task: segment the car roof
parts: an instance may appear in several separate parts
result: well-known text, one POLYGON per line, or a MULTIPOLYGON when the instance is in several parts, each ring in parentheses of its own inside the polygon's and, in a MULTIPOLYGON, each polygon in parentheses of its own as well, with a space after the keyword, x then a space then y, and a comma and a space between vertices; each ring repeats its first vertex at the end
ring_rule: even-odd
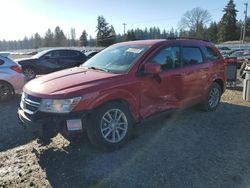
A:
POLYGON ((78 51, 80 50, 66 48, 53 48, 51 49, 43 50, 41 51, 48 52, 53 51, 57 51, 60 50, 58 51, 65 50, 74 51, 78 51))
POLYGON ((206 40, 190 38, 169 38, 167 39, 160 39, 146 40, 130 41, 126 42, 118 43, 118 45, 138 45, 153 46, 159 44, 171 42, 171 43, 182 44, 194 44, 198 45, 205 44, 209 46, 214 45, 212 42, 206 40))

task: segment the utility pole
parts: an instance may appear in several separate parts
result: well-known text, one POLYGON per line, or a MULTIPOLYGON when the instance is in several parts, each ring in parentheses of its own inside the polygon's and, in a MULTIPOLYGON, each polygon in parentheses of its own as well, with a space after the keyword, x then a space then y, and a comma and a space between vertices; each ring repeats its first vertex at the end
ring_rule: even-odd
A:
POLYGON ((246 25, 247 15, 248 3, 244 3, 244 4, 246 7, 245 12, 244 10, 245 17, 244 24, 243 37, 243 44, 245 40, 246 29, 246 25))
POLYGON ((124 29, 124 41, 125 39, 126 27, 127 24, 125 23, 123 23, 124 29))

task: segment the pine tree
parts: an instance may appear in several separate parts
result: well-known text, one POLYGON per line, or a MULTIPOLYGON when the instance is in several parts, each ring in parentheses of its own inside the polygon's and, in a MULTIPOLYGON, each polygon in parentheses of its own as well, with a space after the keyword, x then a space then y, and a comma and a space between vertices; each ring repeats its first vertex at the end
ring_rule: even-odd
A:
POLYGON ((238 12, 235 8, 235 5, 233 0, 229 0, 228 4, 226 6, 223 11, 224 12, 225 12, 219 24, 219 30, 218 37, 220 42, 230 41, 237 40, 239 39, 239 35, 237 35, 237 24, 236 26, 237 21, 236 17, 238 12))
POLYGON ((67 39, 63 31, 63 29, 62 31, 58 25, 55 29, 54 39, 55 41, 55 45, 58 46, 66 46, 67 44, 67 39))
POLYGON ((128 41, 132 41, 136 40, 135 32, 132 28, 132 30, 128 30, 127 32, 127 36, 126 40, 128 41))
POLYGON ((82 35, 81 34, 79 41, 80 39, 80 46, 87 46, 88 44, 87 38, 87 34, 85 30, 83 30, 82 35))
POLYGON ((46 47, 50 47, 54 46, 54 35, 51 31, 49 28, 45 34, 44 41, 44 46, 46 47))
POLYGON ((98 16, 97 22, 98 20, 97 27, 97 46, 108 46, 114 43, 115 39, 114 33, 115 34, 114 28, 109 26, 109 25, 106 21, 106 19, 102 16, 98 16))
POLYGON ((36 49, 42 47, 42 40, 41 36, 37 33, 35 33, 34 38, 34 42, 33 47, 36 49))
POLYGON ((216 43, 218 42, 218 27, 216 22, 211 22, 211 23, 207 31, 208 33, 208 39, 213 42, 216 43))

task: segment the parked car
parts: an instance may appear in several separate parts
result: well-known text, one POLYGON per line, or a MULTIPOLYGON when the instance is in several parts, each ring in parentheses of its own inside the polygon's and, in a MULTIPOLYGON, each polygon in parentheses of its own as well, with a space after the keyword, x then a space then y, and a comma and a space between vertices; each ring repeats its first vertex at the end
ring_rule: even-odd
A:
POLYGON ((25 77, 22 73, 21 67, 14 62, 14 61, 9 58, 8 59, 9 53, 1 52, 0 53, 0 101, 6 100, 10 98, 15 94, 20 94, 22 93, 22 89, 25 83, 25 77))
POLYGON ((229 51, 232 50, 228 47, 224 46, 220 46, 217 48, 221 51, 229 51))
POLYGON ((35 122, 40 122, 43 126, 43 131, 48 130, 54 126, 62 130, 66 130, 70 132, 86 130, 89 138, 92 144, 97 147, 106 150, 111 150, 119 148, 128 141, 131 135, 134 125, 149 117, 163 112, 167 112, 197 104, 201 104, 202 109, 206 111, 213 111, 218 107, 221 96, 225 89, 225 63, 223 58, 217 49, 212 43, 200 40, 182 39, 159 40, 148 40, 119 43, 111 46, 105 49, 90 59, 82 66, 53 73, 33 80, 24 86, 24 91, 18 112, 21 124, 31 124, 35 122), (48 121, 53 120, 57 123, 46 127, 48 121))
POLYGON ((24 73, 27 77, 29 80, 35 78, 37 74, 38 75, 42 74, 46 74, 60 70, 78 66, 85 62, 87 58, 84 54, 79 51, 71 49, 49 49, 51 50, 46 50, 38 53, 30 58, 28 58, 16 59, 16 60, 22 67, 24 73))
POLYGON ((87 57, 89 59, 98 53, 100 52, 98 51, 89 51, 84 53, 87 57))
POLYGON ((243 62, 247 60, 245 59, 248 59, 250 55, 250 51, 248 50, 238 50, 233 52, 226 58, 231 59, 235 59, 235 60, 237 64, 237 68, 240 68, 243 62))

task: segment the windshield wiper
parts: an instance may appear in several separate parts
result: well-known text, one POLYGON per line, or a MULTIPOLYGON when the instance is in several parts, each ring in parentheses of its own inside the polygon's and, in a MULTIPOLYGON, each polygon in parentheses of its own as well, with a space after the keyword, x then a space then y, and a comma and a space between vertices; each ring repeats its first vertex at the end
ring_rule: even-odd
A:
POLYGON ((106 72, 109 72, 109 70, 101 68, 95 67, 86 67, 89 69, 98 70, 106 72))

